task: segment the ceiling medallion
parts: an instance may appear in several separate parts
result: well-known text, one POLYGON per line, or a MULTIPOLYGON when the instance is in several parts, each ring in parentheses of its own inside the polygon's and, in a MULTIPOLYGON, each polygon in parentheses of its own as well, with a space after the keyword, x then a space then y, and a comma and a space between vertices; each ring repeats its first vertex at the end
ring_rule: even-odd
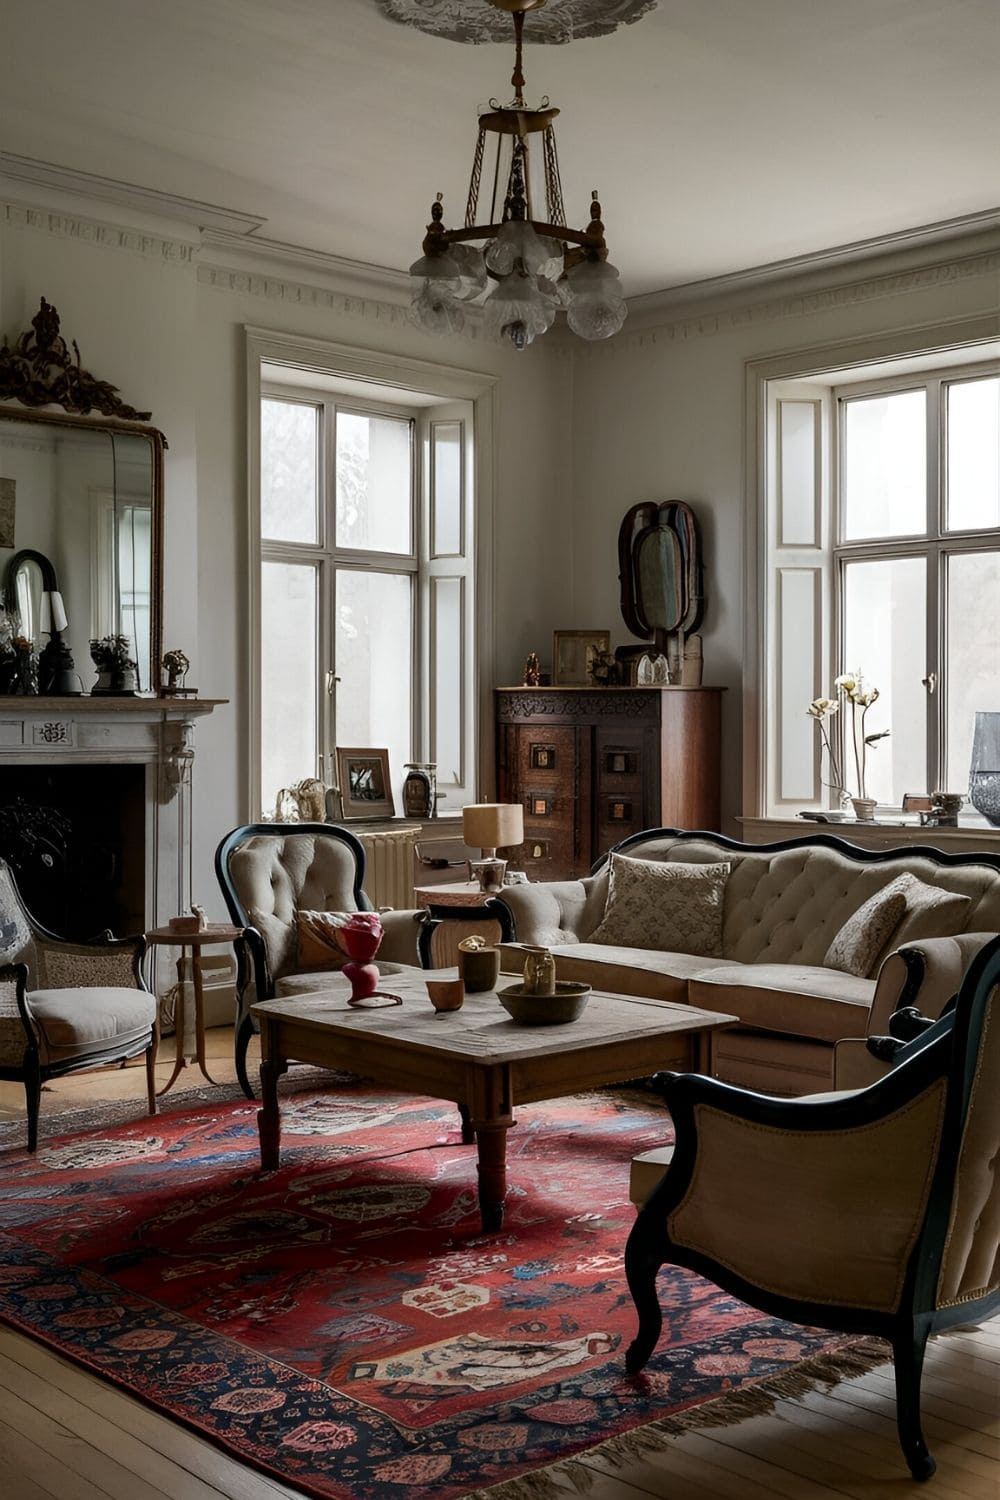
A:
MULTIPOLYGON (((545 8, 530 16, 529 37, 533 43, 562 44, 575 40, 609 35, 621 27, 635 22, 657 7, 658 0, 549 0, 545 8)), ((468 0, 376 0, 377 7, 390 20, 454 42, 473 44, 504 42, 509 39, 509 22, 504 14, 497 12, 473 13, 468 0)))
POLYGON ((481 308, 487 333, 522 350, 552 326, 558 311, 564 310, 570 330, 586 341, 612 337, 622 327, 627 311, 617 269, 609 262, 597 192, 592 192, 587 227, 580 231, 566 225, 553 122, 559 111, 545 96, 536 107, 525 103, 522 59, 525 13, 543 5, 546 0, 488 0, 488 4, 510 14, 515 36, 514 97, 505 105, 494 99, 480 114, 463 226, 445 228, 442 194, 438 192, 422 247, 423 254, 409 269, 415 287, 410 317, 423 331, 443 335, 459 332, 465 324, 464 305, 475 301, 493 285, 481 308), (480 222, 481 185, 485 218, 480 222), (481 250, 471 242, 485 241, 481 250))

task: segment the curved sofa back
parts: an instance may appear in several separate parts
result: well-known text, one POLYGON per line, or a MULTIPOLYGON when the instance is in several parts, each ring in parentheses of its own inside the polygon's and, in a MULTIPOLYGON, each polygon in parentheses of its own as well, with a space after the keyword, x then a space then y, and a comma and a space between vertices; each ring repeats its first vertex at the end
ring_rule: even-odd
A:
MULTIPOLYGON (((907 871, 928 885, 969 897, 969 904, 958 914, 950 913, 933 936, 951 936, 959 932, 1000 932, 1000 857, 989 855, 947 855, 919 845, 883 851, 864 851, 827 835, 782 844, 748 845, 718 835, 674 830, 655 830, 626 839, 615 851, 633 858, 708 863, 726 860, 732 866, 726 887, 723 924, 723 956, 736 962, 821 964, 832 940, 852 913, 899 874, 907 871)), ((603 914, 608 878, 606 865, 582 884, 582 900, 565 902, 576 926, 561 941, 586 941, 603 914)), ((905 920, 892 939, 894 948, 914 938, 905 920)))

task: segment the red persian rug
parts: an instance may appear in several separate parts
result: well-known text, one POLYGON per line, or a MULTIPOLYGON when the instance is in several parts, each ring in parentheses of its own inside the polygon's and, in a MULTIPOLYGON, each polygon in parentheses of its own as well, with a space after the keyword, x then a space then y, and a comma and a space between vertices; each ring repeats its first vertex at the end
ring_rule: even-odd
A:
POLYGON ((669 1123, 654 1098, 631 1092, 594 1094, 523 1108, 509 1137, 509 1196, 503 1232, 483 1236, 475 1203, 475 1150, 460 1143, 457 1109, 447 1104, 374 1090, 352 1078, 327 1091, 284 1099, 282 1168, 264 1177, 259 1172, 254 1104, 225 1102, 43 1142, 36 1156, 6 1154, 0 1176, 0 1318, 223 1445, 241 1459, 323 1500, 453 1498, 533 1472, 718 1397, 767 1380, 844 1341, 767 1318, 683 1269, 663 1272, 664 1334, 643 1375, 627 1378, 622 1357, 636 1325, 623 1271, 623 1246, 634 1214, 626 1198, 630 1156, 668 1139, 669 1123))

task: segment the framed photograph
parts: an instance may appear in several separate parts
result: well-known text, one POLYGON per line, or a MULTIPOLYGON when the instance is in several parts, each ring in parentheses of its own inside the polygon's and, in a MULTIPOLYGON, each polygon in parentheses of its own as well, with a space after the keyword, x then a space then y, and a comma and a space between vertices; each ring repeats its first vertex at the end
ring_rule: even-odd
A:
POLYGON ((358 819, 388 818, 394 816, 394 804, 389 772, 388 750, 376 748, 338 748, 336 752, 339 784, 345 820, 358 819))
POLYGON ((606 630, 579 630, 575 631, 555 631, 553 641, 553 683, 557 686, 594 686, 590 670, 598 653, 610 651, 610 632, 606 630))

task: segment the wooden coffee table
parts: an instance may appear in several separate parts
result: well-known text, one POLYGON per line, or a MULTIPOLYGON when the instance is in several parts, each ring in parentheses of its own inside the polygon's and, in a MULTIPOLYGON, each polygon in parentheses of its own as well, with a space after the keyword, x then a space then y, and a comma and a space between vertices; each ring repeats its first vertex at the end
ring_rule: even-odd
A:
MULTIPOLYGON (((484 1232, 502 1227, 506 1189, 506 1133, 514 1122, 515 1105, 567 1096, 585 1089, 649 1075, 662 1070, 713 1072, 715 1033, 737 1021, 735 1016, 595 990, 581 1018, 559 1026, 518 1025, 508 1017, 493 993, 469 994, 459 1011, 436 1013, 428 1000, 425 981, 434 974, 413 970, 385 977, 385 987, 404 998, 401 1006, 366 1009, 347 1006, 348 982, 332 975, 330 989, 294 999, 266 1001, 251 1007, 260 1025, 262 1104, 258 1117, 262 1169, 274 1170, 279 1164, 280 1122, 277 1082, 291 1060, 362 1074, 392 1088, 455 1101, 461 1110, 464 1141, 477 1143, 480 1211, 484 1232)), ((505 975, 500 984, 516 982, 505 975)))

